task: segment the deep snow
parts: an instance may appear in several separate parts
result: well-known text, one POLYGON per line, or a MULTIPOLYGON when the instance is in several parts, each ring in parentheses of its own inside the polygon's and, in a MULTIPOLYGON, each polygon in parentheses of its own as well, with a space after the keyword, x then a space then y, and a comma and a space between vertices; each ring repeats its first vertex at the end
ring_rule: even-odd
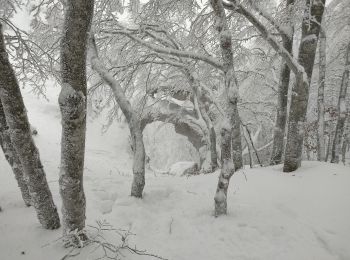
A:
MULTIPOLYGON (((121 123, 113 124, 106 134, 101 133, 103 119, 88 122, 85 175, 84 180, 87 199, 87 223, 94 226, 96 220, 106 220, 116 228, 128 229, 136 235, 130 237, 129 244, 171 260, 226 260, 230 259, 245 260, 296 260, 350 260, 350 168, 341 165, 313 162, 304 162, 301 169, 291 174, 282 173, 282 166, 248 169, 236 173, 232 178, 228 200, 229 215, 217 218, 213 216, 213 199, 216 187, 218 174, 201 175, 188 178, 147 172, 145 192, 142 200, 131 198, 129 194, 132 180, 131 171, 131 159, 128 153, 128 127, 121 123)), ((11 171, 2 154, 0 154, 0 205, 3 210, 0 214, 0 259, 8 260, 15 259, 61 259, 67 252, 56 239, 60 238, 62 230, 52 231, 43 230, 36 219, 33 208, 25 208, 11 171)), ((24 93, 30 121, 38 130, 35 141, 39 148, 49 183, 57 206, 61 206, 58 190, 58 174, 60 146, 60 115, 57 102, 58 89, 48 88, 48 95, 50 102, 35 97, 29 93, 24 93)), ((94 259, 104 254, 98 250, 92 253, 92 247, 83 251, 76 259, 94 259)), ((125 253, 125 259, 150 259, 125 253)), ((105 234, 111 241, 119 237, 105 234)))

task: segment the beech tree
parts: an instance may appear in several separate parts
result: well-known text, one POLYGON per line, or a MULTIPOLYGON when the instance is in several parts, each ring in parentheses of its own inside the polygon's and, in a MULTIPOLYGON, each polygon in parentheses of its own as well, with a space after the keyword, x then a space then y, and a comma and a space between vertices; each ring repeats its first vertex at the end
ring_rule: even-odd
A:
POLYGON ((63 28, 63 36, 61 42, 61 91, 59 97, 59 102, 62 118, 61 160, 59 184, 60 184, 60 192, 62 199, 62 206, 63 226, 65 235, 74 230, 82 230, 85 226, 85 216, 86 204, 83 186, 84 157, 85 151, 86 117, 86 96, 87 92, 86 73, 86 64, 87 42, 94 10, 94 0, 68 0, 65 6, 66 10, 63 28))
POLYGON ((36 210, 38 218, 43 227, 49 229, 55 229, 60 226, 59 217, 48 185, 43 167, 41 163, 39 153, 32 138, 26 111, 23 101, 18 83, 14 72, 9 61, 4 39, 2 26, 0 23, 0 98, 12 144, 21 164, 24 176, 29 192, 31 199, 31 203, 36 210))

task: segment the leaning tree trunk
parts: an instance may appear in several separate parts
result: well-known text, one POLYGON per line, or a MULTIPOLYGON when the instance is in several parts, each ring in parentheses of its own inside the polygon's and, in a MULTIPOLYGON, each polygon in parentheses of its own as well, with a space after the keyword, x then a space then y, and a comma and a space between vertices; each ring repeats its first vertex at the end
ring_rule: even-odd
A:
POLYGON ((338 115, 336 127, 334 141, 333 139, 332 151, 331 162, 334 163, 339 163, 339 155, 341 152, 342 139, 343 135, 347 112, 346 105, 346 96, 347 90, 349 83, 350 58, 350 43, 348 43, 345 56, 345 68, 343 74, 341 86, 339 95, 338 104, 338 115))
MULTIPOLYGON (((269 164, 274 165, 282 163, 282 158, 284 150, 284 140, 287 116, 288 93, 290 78, 290 69, 288 65, 285 61, 282 61, 282 65, 280 73, 279 85, 278 92, 278 97, 277 112, 275 124, 273 141, 271 159, 269 164)), ((282 35, 283 46, 288 53, 292 54, 293 44, 293 30, 290 35, 282 35)), ((291 18, 291 12, 290 10, 294 4, 294 0, 288 0, 286 8, 288 9, 289 18, 287 16, 288 24, 292 29, 291 18)))
POLYGON ((7 125, 5 116, 1 102, 0 103, 0 145, 4 153, 6 159, 11 167, 16 179, 22 195, 22 197, 26 206, 31 206, 31 199, 26 181, 24 177, 23 170, 18 156, 11 142, 10 136, 9 129, 7 125))
POLYGON ((108 71, 100 60, 98 56, 98 52, 96 46, 93 35, 91 37, 89 43, 91 59, 91 63, 92 67, 99 75, 108 85, 112 89, 114 96, 128 123, 131 135, 134 158, 133 159, 133 179, 131 191, 131 195, 138 198, 142 198, 142 195, 145 184, 145 150, 143 140, 143 136, 142 132, 141 121, 136 113, 133 109, 130 103, 125 95, 123 90, 118 81, 114 78, 113 74, 108 71))
MULTIPOLYGON (((86 63, 87 41, 93 14, 94 0, 68 0, 61 44, 61 70, 62 86, 59 98, 59 102, 62 118, 61 160, 59 184, 60 184, 60 192, 62 199, 62 210, 64 233, 65 234, 75 230, 82 230, 85 226, 85 218, 86 204, 83 186, 83 177, 85 146, 86 122, 86 94, 87 90, 86 75, 86 63)), ((84 235, 80 238, 84 239, 84 235)))
POLYGON ((326 76, 326 36, 322 27, 320 32, 319 47, 319 72, 318 95, 318 124, 317 133, 318 131, 317 140, 317 161, 324 161, 326 156, 325 155, 325 144, 324 127, 325 129, 324 116, 325 111, 324 102, 324 92, 326 76))
POLYGON ((304 134, 304 125, 306 118, 309 94, 309 87, 311 79, 320 28, 325 5, 325 0, 314 1, 306 0, 306 6, 302 26, 302 35, 299 50, 298 62, 304 69, 307 75, 307 79, 304 79, 304 75, 296 75, 296 82, 293 87, 291 101, 289 116, 287 139, 283 172, 290 172, 295 170, 300 167, 301 163, 304 134))
POLYGON ((38 218, 43 227, 49 229, 57 229, 60 225, 59 218, 56 207, 53 201, 52 197, 40 159, 39 153, 32 138, 26 111, 17 80, 8 58, 5 46, 1 23, 0 26, 0 97, 10 134, 11 142, 18 157, 24 174, 24 178, 27 182, 32 204, 36 210, 38 218))
POLYGON ((216 23, 215 25, 218 32, 219 32, 221 53, 222 53, 223 64, 223 68, 225 79, 225 96, 226 98, 225 103, 227 116, 232 126, 232 155, 235 171, 243 167, 242 148, 241 140, 240 123, 240 119, 238 109, 238 104, 239 94, 237 80, 235 75, 233 59, 232 45, 231 34, 227 24, 225 11, 222 0, 211 0, 211 5, 213 9, 215 16, 216 23))

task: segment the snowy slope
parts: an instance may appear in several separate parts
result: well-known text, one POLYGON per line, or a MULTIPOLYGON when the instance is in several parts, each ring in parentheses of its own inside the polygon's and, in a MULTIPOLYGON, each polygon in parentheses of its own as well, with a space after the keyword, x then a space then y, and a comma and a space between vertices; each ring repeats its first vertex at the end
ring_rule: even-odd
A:
MULTIPOLYGON (((226 260, 230 259, 273 260, 346 260, 350 259, 350 170, 346 166, 314 162, 303 162, 303 167, 293 174, 283 174, 280 166, 264 168, 249 169, 236 173, 231 180, 228 202, 229 206, 229 215, 218 218, 213 217, 213 198, 217 183, 217 174, 195 176, 190 178, 156 174, 150 171, 147 175, 144 200, 133 199, 129 195, 131 180, 131 158, 127 152, 128 140, 128 128, 121 124, 114 124, 106 134, 101 134, 101 119, 88 124, 86 155, 85 188, 87 199, 87 224, 95 225, 96 220, 106 220, 115 227, 129 230, 137 235, 130 237, 129 244, 169 259, 178 260, 226 260)), ((38 223, 33 208, 25 208, 11 172, 1 153, 0 156, 0 205, 3 210, 0 214, 0 259, 8 260, 15 259, 60 259, 67 253, 56 240, 61 236, 61 230, 53 231, 43 230, 38 223)), ((38 145, 56 205, 61 206, 57 183, 58 177, 60 132, 59 111, 57 104, 57 90, 49 88, 48 93, 50 102, 39 100, 28 93, 24 95, 31 122, 38 130, 39 135, 34 139, 38 145)), ((103 254, 102 250, 91 253, 93 248, 89 247, 75 259, 95 259, 103 254)), ((142 256, 131 255, 125 252, 125 259, 152 259, 142 256)), ((119 237, 105 234, 111 241, 119 237)))

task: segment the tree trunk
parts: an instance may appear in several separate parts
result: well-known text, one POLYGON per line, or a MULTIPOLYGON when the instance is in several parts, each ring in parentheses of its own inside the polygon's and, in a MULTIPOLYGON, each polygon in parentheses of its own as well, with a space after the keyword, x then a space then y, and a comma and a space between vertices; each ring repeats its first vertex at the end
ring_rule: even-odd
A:
POLYGON ((347 114, 346 103, 346 96, 347 90, 349 83, 350 58, 350 43, 348 43, 345 56, 345 68, 343 74, 341 86, 339 95, 338 104, 338 115, 336 127, 334 140, 333 140, 331 160, 332 163, 339 163, 339 155, 341 152, 342 138, 343 136, 345 123, 347 114))
MULTIPOLYGON (((288 93, 290 78, 290 69, 287 63, 283 59, 281 67, 278 92, 278 97, 277 112, 275 124, 273 141, 271 158, 270 165, 274 165, 282 163, 282 158, 284 150, 284 140, 287 118, 288 93)), ((294 32, 292 32, 291 35, 282 35, 283 46, 288 53, 292 54, 293 44, 293 36, 294 32)), ((290 7, 294 4, 294 0, 288 0, 286 8, 289 9, 288 11, 289 17, 285 20, 288 20, 288 24, 292 29, 292 25, 290 19, 292 19, 290 9, 293 7, 290 7)))
POLYGON ((131 195, 138 198, 142 198, 142 195, 145 184, 145 150, 143 140, 143 136, 142 132, 141 121, 138 116, 138 115, 133 109, 130 103, 125 95, 123 90, 119 83, 109 71, 104 67, 103 63, 99 60, 97 49, 92 35, 90 43, 90 50, 92 68, 96 71, 105 82, 109 85, 113 92, 115 98, 127 121, 129 127, 132 140, 133 151, 134 155, 133 166, 133 181, 131 189, 131 195))
POLYGON ((325 126, 324 119, 324 114, 325 110, 324 103, 324 92, 326 76, 326 36, 324 31, 321 27, 319 44, 319 67, 318 102, 318 127, 317 132, 318 130, 317 141, 317 161, 325 161, 325 141, 324 130, 325 126))
POLYGON ((26 206, 31 206, 31 199, 28 188, 27 183, 24 177, 23 170, 18 156, 11 142, 10 136, 9 129, 7 125, 5 116, 1 102, 0 103, 0 145, 4 153, 6 159, 11 167, 16 179, 22 195, 22 197, 26 206))
POLYGON ((232 144, 232 155, 235 171, 243 167, 242 148, 241 140, 240 123, 240 119, 238 109, 238 104, 239 94, 237 80, 235 74, 233 61, 233 57, 231 35, 227 24, 225 11, 223 5, 222 0, 211 0, 211 5, 213 9, 216 18, 215 24, 216 28, 219 33, 220 41, 220 46, 222 55, 223 63, 223 68, 225 80, 225 94, 226 98, 225 102, 227 117, 232 127, 232 136, 231 140, 232 144))
POLYGON ((8 58, 5 46, 1 23, 0 26, 0 97, 10 134, 11 142, 18 157, 24 174, 24 178, 27 182, 32 204, 36 210, 38 218, 43 227, 47 229, 57 229, 60 225, 59 218, 56 207, 53 201, 52 197, 40 159, 39 153, 32 138, 26 111, 17 80, 8 58))
POLYGON ((85 216, 86 204, 83 186, 83 177, 85 146, 86 122, 86 62, 87 40, 93 14, 94 0, 68 0, 61 44, 61 69, 62 85, 61 92, 59 96, 59 102, 62 118, 61 162, 59 183, 62 200, 63 231, 65 235, 74 230, 82 230, 85 226, 85 216))
POLYGON ((232 137, 231 132, 232 130, 230 125, 228 122, 224 122, 221 131, 221 152, 222 166, 221 171, 219 177, 216 193, 214 198, 215 204, 215 215, 216 217, 220 215, 227 214, 227 192, 231 176, 234 174, 234 166, 232 162, 231 149, 231 139, 232 137))
POLYGON ((299 50, 298 62, 304 69, 307 75, 307 79, 304 78, 304 72, 296 76, 296 82, 293 87, 291 101, 289 116, 287 139, 283 172, 290 172, 295 170, 300 167, 301 163, 304 134, 304 125, 306 118, 309 94, 309 89, 313 68, 319 33, 325 4, 325 0, 313 1, 307 0, 302 25, 302 35, 299 50))

